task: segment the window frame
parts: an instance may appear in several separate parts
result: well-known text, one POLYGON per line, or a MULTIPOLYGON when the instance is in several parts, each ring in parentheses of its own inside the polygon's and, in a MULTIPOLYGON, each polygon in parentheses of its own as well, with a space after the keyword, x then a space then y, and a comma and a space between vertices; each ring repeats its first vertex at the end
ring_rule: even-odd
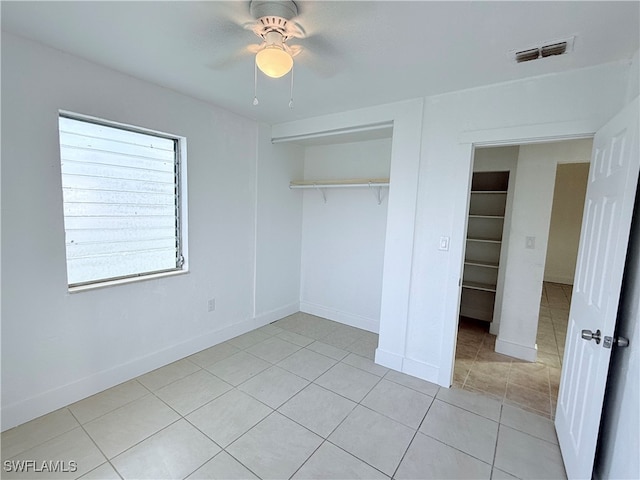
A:
POLYGON ((175 202, 176 264, 175 268, 148 271, 113 277, 107 277, 83 282, 73 283, 68 283, 68 264, 66 240, 66 218, 64 210, 65 206, 64 196, 62 197, 64 242, 65 271, 69 293, 84 291, 111 286, 185 274, 189 272, 188 253, 187 156, 187 141, 186 137, 134 125, 123 123, 65 110, 58 110, 58 166, 60 170, 60 192, 63 193, 62 172, 62 157, 61 152, 59 119, 63 118, 151 136, 174 141, 174 191, 176 198, 175 202))

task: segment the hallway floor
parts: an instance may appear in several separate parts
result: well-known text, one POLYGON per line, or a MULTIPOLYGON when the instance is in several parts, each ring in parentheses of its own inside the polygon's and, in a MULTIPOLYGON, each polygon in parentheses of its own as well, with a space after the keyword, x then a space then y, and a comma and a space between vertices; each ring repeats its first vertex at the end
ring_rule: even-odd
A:
POLYGON ((389 479, 457 479, 566 478, 553 422, 485 395, 458 389, 448 389, 374 364, 372 359, 378 340, 378 335, 313 316, 299 313, 200 352, 2 433, 3 478, 173 479, 289 479, 389 479), (23 461, 33 461, 39 469, 47 462, 76 462, 77 470, 57 474, 7 471, 23 461))
POLYGON ((454 387, 491 396, 505 404, 514 406, 552 419, 555 413, 566 334, 572 287, 567 285, 545 282, 543 286, 537 336, 538 352, 538 361, 534 363, 526 362, 494 352, 496 336, 489 334, 489 323, 467 319, 460 319, 454 374, 454 387))

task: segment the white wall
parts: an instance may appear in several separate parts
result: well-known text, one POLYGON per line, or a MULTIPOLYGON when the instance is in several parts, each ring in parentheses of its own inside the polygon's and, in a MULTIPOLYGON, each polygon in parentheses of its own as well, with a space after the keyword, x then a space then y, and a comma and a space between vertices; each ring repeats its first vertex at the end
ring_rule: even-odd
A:
POLYGON ((626 99, 625 103, 629 103, 633 100, 640 95, 640 50, 635 53, 630 62, 629 77, 628 81, 626 99))
POLYGON ((580 163, 576 164, 559 164, 557 168, 548 244, 544 276, 544 281, 572 285, 575 273, 576 263, 580 234, 589 167, 589 163, 580 163))
MULTIPOLYGON (((369 188, 337 188, 324 190, 327 198, 326 204, 320 192, 313 190, 297 191, 304 197, 302 238, 301 295, 301 310, 310 313, 378 333, 380 315, 384 250, 387 213, 387 188, 382 190, 383 198, 380 206, 369 188)), ((304 166, 304 180, 326 180, 368 178, 388 178, 391 158, 391 139, 379 139, 360 142, 310 146, 305 149, 304 166)))
POLYGON ((513 203, 511 213, 511 227, 506 237, 508 244, 508 256, 506 264, 500 329, 496 343, 497 352, 532 361, 537 359, 536 336, 543 276, 556 170, 555 143, 545 144, 522 145, 519 150, 518 164, 513 192, 513 203), (526 237, 533 237, 535 248, 526 248, 526 237))
MULTIPOLYGON (((254 318, 254 291, 256 260, 256 193, 257 123, 204 103, 3 32, 2 39, 2 421, 3 430, 261 325, 254 318), (58 108, 187 137, 189 227, 188 232, 189 274, 70 294, 67 288, 58 134, 58 108), (208 299, 216 298, 216 312, 207 312, 208 299)), ((295 274, 277 300, 286 303, 298 297, 295 274)), ((272 208, 288 194, 286 164, 280 164, 281 172, 272 175, 285 177, 281 194, 271 194, 272 208)), ((260 250, 261 280, 275 269, 260 250)), ((280 305, 264 303, 265 295, 277 295, 271 291, 259 295, 261 312, 276 309, 280 305)), ((295 257, 298 240, 291 238, 288 245, 295 257)), ((299 268, 293 259, 287 268, 294 271, 299 268)), ((295 205, 286 215, 296 219, 295 205)), ((278 229, 289 220, 278 218, 278 229)), ((261 238, 268 235, 260 222, 261 238)), ((279 240, 272 235, 271 244, 279 240)))
POLYGON ((271 129, 269 125, 261 124, 259 130, 259 153, 257 169, 257 227, 255 247, 256 251, 256 283, 255 316, 262 323, 269 323, 299 310, 300 286, 302 214, 302 198, 289 188, 290 181, 302 178, 304 169, 304 149, 296 145, 272 145, 271 140, 271 129))

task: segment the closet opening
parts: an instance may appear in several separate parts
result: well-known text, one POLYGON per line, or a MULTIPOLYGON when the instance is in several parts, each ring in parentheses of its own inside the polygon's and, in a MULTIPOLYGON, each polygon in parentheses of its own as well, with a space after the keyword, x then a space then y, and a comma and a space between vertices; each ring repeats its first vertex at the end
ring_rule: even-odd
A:
MULTIPOLYGON (((373 358, 380 326, 380 316, 384 254, 387 224, 387 205, 390 183, 391 152, 393 132, 392 125, 385 123, 349 129, 345 132, 328 131, 285 141, 301 146, 303 173, 301 177, 291 179, 289 187, 302 201, 300 293, 300 312, 377 334, 371 337, 372 348, 360 354, 373 358)), ((342 335, 331 344, 341 349, 355 332, 341 328, 342 335)))

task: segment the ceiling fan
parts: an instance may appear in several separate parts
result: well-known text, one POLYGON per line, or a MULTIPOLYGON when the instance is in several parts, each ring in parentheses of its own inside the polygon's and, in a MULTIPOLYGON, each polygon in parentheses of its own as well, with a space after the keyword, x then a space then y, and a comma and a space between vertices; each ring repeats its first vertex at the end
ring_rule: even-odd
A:
POLYGON ((236 42, 246 41, 247 37, 241 35, 241 31, 251 31, 260 38, 261 43, 246 45, 214 64, 212 68, 223 68, 251 54, 255 55, 254 70, 254 95, 253 104, 258 105, 257 91, 258 77, 258 70, 272 78, 281 78, 291 71, 291 93, 289 108, 293 106, 293 72, 294 58, 301 54, 296 60, 308 67, 323 77, 328 77, 334 74, 340 62, 340 50, 335 47, 330 40, 321 34, 309 34, 301 24, 308 23, 311 17, 317 17, 311 12, 320 7, 318 3, 287 0, 250 0, 247 10, 245 2, 220 2, 224 7, 218 13, 218 18, 225 17, 232 24, 221 22, 219 32, 224 31, 227 41, 231 38, 236 42), (291 39, 301 40, 304 45, 289 45, 291 39), (302 16, 298 6, 305 6, 302 16), (231 28, 234 24, 241 28, 231 28))
MULTIPOLYGON (((280 57, 285 66, 292 65, 295 56, 295 63, 303 64, 322 77, 332 77, 341 66, 342 51, 335 46, 332 38, 317 32, 322 21, 323 13, 318 10, 326 8, 322 3, 285 0, 253 0, 249 1, 217 2, 216 22, 217 26, 212 32, 216 35, 223 35, 226 43, 232 42, 245 45, 213 62, 210 66, 215 69, 224 69, 249 55, 258 56, 257 60, 262 64, 262 57, 270 55, 280 57), (250 36, 247 36, 247 29, 260 38, 260 43, 250 43, 250 36), (299 40, 301 44, 290 45, 291 40, 299 40)), ((276 73, 286 74, 291 68, 282 72, 269 72, 266 68, 262 71, 267 75, 274 77, 276 73)))
POLYGON ((257 20, 252 24, 246 24, 245 27, 250 29, 264 41, 259 45, 250 46, 248 51, 256 51, 256 66, 266 75, 273 78, 279 78, 291 71, 293 64, 293 58, 302 51, 302 47, 298 45, 290 46, 285 42, 291 38, 304 38, 305 33, 302 27, 292 19, 298 16, 298 6, 291 0, 252 0, 249 7, 250 14, 257 20))

